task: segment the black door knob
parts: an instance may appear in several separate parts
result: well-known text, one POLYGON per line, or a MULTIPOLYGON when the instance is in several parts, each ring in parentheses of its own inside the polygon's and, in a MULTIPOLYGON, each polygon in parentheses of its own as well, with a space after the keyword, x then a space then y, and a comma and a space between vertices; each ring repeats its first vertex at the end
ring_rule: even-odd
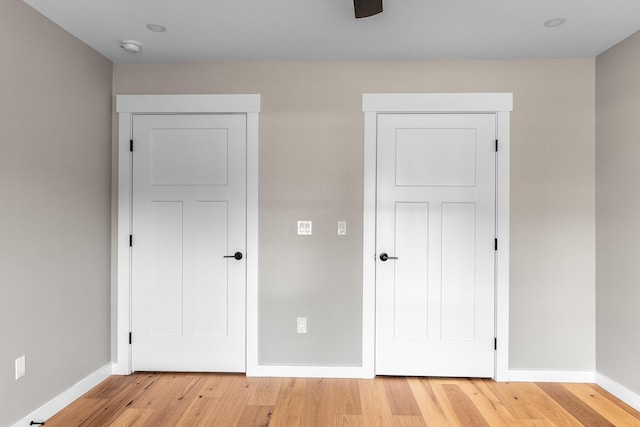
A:
POLYGON ((243 254, 240 252, 235 252, 235 254, 233 255, 228 255, 223 257, 226 258, 233 258, 237 260, 241 260, 243 258, 243 254))
POLYGON ((396 257, 392 257, 388 255, 389 254, 382 252, 379 257, 381 261, 384 261, 382 262, 392 259, 394 260, 399 258, 396 257))

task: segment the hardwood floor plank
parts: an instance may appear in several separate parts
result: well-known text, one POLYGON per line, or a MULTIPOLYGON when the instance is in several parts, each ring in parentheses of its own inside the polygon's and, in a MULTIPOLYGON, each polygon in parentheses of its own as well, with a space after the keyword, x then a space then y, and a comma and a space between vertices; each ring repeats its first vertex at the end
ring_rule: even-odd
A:
POLYGON ((640 419, 640 411, 637 410, 616 397, 601 387, 596 384, 588 384, 588 386, 605 397, 610 401, 618 406, 634 417, 640 419))
POLYGON ((457 427, 459 424, 449 400, 438 396, 444 396, 444 391, 440 389, 440 393, 436 393, 435 387, 441 388, 441 382, 435 379, 417 378, 409 378, 408 382, 423 417, 430 425, 437 426, 446 426, 457 427))
POLYGON ((156 378, 148 376, 141 376, 134 381, 130 381, 126 387, 120 390, 116 397, 112 397, 107 405, 99 412, 87 420, 87 426, 102 425, 107 425, 117 418, 126 408, 132 405, 138 398, 146 393, 156 380, 156 378))
MULTIPOLYGON (((197 400, 194 396, 192 404, 187 409, 179 420, 178 425, 190 426, 210 426, 227 416, 219 412, 230 409, 227 407, 223 407, 222 403, 229 390, 230 396, 242 389, 249 391, 247 386, 250 380, 243 375, 233 374, 200 374, 202 378, 196 389, 197 400)), ((236 410, 240 412, 241 408, 236 410)))
POLYGON ((553 426, 582 427, 582 424, 549 396, 544 393, 535 383, 500 383, 488 382, 487 384, 495 390, 497 394, 502 394, 505 401, 511 401, 510 407, 517 420, 538 420, 553 426))
POLYGON ((152 416, 152 410, 146 409, 128 408, 123 411, 113 422, 108 425, 111 427, 142 427, 149 424, 147 420, 152 416))
POLYGON ((614 425, 566 389, 562 384, 556 383, 538 383, 538 385, 545 393, 551 397, 584 426, 595 427, 615 427, 614 425))
MULTIPOLYGON (((298 391, 305 399, 289 399, 286 406, 291 407, 291 402, 295 402, 296 407, 288 411, 298 414, 299 418, 297 422, 301 425, 333 425, 335 416, 348 415, 362 415, 362 405, 357 380, 341 379, 297 379, 298 391)), ((274 420, 281 422, 281 417, 277 413, 274 420)), ((291 388, 291 384, 284 383, 283 388, 287 387, 291 388)), ((290 390, 285 392, 285 396, 290 394, 290 390)), ((289 423, 295 422, 290 419, 289 423)))
POLYGON ((269 425, 273 410, 273 406, 267 406, 247 405, 242 412, 242 414, 236 425, 238 427, 268 427, 269 425))
POLYGON ((335 427, 367 427, 367 424, 365 424, 365 418, 361 415, 336 415, 335 427))
POLYGON ((125 376, 116 380, 116 377, 111 376, 86 393, 85 397, 92 399, 100 399, 111 398, 115 395, 117 395, 125 389, 145 378, 145 377, 138 375, 128 375, 130 376, 125 376))
POLYGON ((479 387, 478 382, 467 379, 457 380, 455 385, 469 400, 478 413, 487 424, 493 427, 507 427, 513 420, 510 413, 498 399, 490 393, 485 394, 479 387))
POLYGON ((179 421, 183 416, 187 409, 198 399, 198 385, 202 378, 196 374, 175 374, 172 378, 172 387, 165 390, 156 386, 153 391, 153 395, 147 400, 151 403, 146 407, 154 410, 145 424, 158 426, 162 425, 171 426, 177 425, 179 421))
POLYGON ((217 425, 230 427, 236 425, 241 417, 251 392, 249 388, 249 379, 240 375, 234 375, 231 382, 224 394, 215 407, 211 418, 203 420, 202 426, 207 426, 206 421, 211 422, 213 419, 217 425))
POLYGON ((563 426, 560 424, 555 424, 548 421, 542 420, 527 420, 523 419, 521 420, 515 420, 506 425, 510 427, 556 427, 563 426))
POLYGON ((609 421, 616 420, 615 425, 618 427, 631 427, 640 425, 640 417, 632 415, 618 404, 612 401, 597 390, 591 388, 587 388, 579 384, 564 384, 565 388, 580 399, 587 405, 602 416, 609 421))
POLYGON ((383 381, 379 381, 375 380, 362 380, 358 382, 362 409, 364 425, 376 427, 387 426, 393 425, 393 417, 384 386, 383 381))
MULTIPOLYGON (((518 383, 504 383, 498 387, 495 386, 496 383, 483 383, 483 386, 487 388, 508 410, 512 419, 538 419, 539 415, 538 411, 533 410, 531 402, 538 397, 527 388, 520 388, 518 383)), ((540 390, 535 391, 541 395, 540 390)), ((547 402, 537 402, 544 404, 547 402)))
POLYGON ((280 391, 272 417, 270 426, 276 427, 285 426, 299 426, 302 418, 302 404, 304 397, 305 385, 301 379, 284 379, 280 391))
POLYGON ((244 375, 230 374, 202 374, 203 376, 199 391, 199 395, 208 398, 222 398, 232 383, 237 377, 244 378, 244 375))
POLYGON ((485 427, 489 427, 489 425, 475 406, 469 397, 455 384, 444 384, 443 388, 451 403, 458 419, 463 426, 485 427))
MULTIPOLYGON (((111 421, 115 419, 140 396, 142 396, 155 381, 154 377, 141 375, 133 376, 117 377, 113 376, 104 381, 93 389, 86 393, 84 397, 72 404, 72 406, 82 401, 83 399, 104 401, 104 403, 87 414, 85 420, 66 420, 55 417, 51 418, 48 425, 64 425, 85 426, 108 425, 111 421), (99 400, 94 398, 100 396, 99 400)), ((87 410, 78 408, 78 411, 84 411, 89 412, 87 410)))
POLYGON ((150 379, 150 383, 145 388, 144 392, 139 397, 128 404, 129 407, 142 409, 149 408, 154 408, 158 406, 160 400, 165 396, 176 392, 176 388, 184 374, 168 373, 163 375, 155 373, 137 373, 131 375, 146 376, 150 379))
MULTIPOLYGON (((474 388, 474 392, 469 396, 472 400, 489 424, 503 425, 497 420, 501 420, 505 425, 510 426, 516 423, 517 418, 510 405, 511 401, 506 401, 495 393, 489 386, 494 381, 490 381, 475 379, 471 379, 470 383, 474 388)), ((536 420, 528 419, 523 419, 530 423, 536 420)), ((469 393, 468 389, 462 386, 463 391, 469 393)))
POLYGON ((218 410, 218 406, 221 400, 220 398, 202 397, 199 395, 197 399, 192 403, 179 419, 177 425, 192 426, 202 426, 211 425, 211 420, 216 420, 216 414, 218 410))
POLYGON ((107 399, 82 398, 82 399, 76 401, 69 406, 67 410, 60 412, 48 420, 46 420, 46 426, 81 426, 86 425, 87 420, 91 418, 102 410, 104 406, 109 404, 107 399))
POLYGON ((282 383, 282 378, 249 378, 249 387, 251 390, 250 396, 247 402, 247 405, 265 406, 274 406, 278 397, 282 383))
POLYGON ((301 426, 330 426, 335 422, 336 408, 332 407, 332 402, 330 394, 332 387, 332 380, 328 379, 305 379, 305 392, 302 407, 302 415, 301 426))
POLYGON ((391 412, 394 416, 398 415, 419 416, 421 413, 406 378, 402 377, 398 378, 389 378, 384 381, 384 385, 391 412))
POLYGON ((420 416, 398 415, 393 415, 393 427, 426 427, 424 419, 420 416))
POLYGON ((332 379, 333 385, 330 397, 332 400, 331 407, 335 408, 336 414, 339 415, 362 415, 362 407, 358 385, 358 381, 351 379, 332 379))
POLYGON ((236 377, 243 378, 232 374, 228 375, 212 374, 201 374, 201 381, 196 385, 194 395, 191 404, 184 412, 178 422, 178 425, 193 426, 203 426, 210 425, 210 420, 215 419, 218 406, 224 395, 236 377))

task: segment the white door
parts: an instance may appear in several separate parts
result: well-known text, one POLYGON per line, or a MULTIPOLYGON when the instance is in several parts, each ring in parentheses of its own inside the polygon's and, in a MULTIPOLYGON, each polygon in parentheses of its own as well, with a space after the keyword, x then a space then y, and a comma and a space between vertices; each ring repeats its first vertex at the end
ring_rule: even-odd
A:
POLYGON ((494 373, 494 266, 495 242, 495 150, 496 120, 494 114, 379 114, 378 119, 377 162, 376 283, 376 374, 388 375, 492 377, 494 373))
POLYGON ((244 115, 135 115, 133 119, 133 200, 132 230, 132 370, 245 372, 246 216, 246 119, 244 115))

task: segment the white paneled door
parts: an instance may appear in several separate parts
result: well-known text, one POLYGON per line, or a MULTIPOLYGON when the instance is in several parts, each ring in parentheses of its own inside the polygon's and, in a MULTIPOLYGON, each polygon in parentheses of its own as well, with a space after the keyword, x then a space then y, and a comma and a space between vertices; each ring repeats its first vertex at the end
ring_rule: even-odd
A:
POLYGON ((246 213, 246 115, 221 114, 217 115, 134 115, 133 122, 132 304, 132 370, 245 372, 246 213))
POLYGON ((495 199, 496 184, 495 159, 496 119, 494 114, 379 114, 378 119, 377 162, 376 285, 376 373, 383 375, 494 377, 494 315, 495 199))

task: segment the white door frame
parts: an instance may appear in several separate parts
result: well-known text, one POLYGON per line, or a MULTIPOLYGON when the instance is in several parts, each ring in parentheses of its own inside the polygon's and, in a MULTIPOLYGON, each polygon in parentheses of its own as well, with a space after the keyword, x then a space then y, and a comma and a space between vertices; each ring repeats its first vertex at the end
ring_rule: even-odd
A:
POLYGON ((495 113, 497 123, 496 134, 498 139, 496 205, 496 230, 498 241, 495 270, 495 300, 497 348, 495 362, 495 381, 508 381, 509 339, 509 205, 510 113, 513 109, 513 93, 407 93, 405 94, 364 94, 362 102, 365 123, 364 130, 364 192, 363 215, 363 368, 372 378, 375 374, 375 338, 376 198, 377 116, 383 113, 495 113))
POLYGON ((117 224, 117 265, 116 296, 112 313, 117 313, 116 330, 116 359, 113 365, 113 374, 131 374, 131 347, 128 342, 131 325, 131 251, 129 245, 129 236, 131 232, 132 185, 132 154, 129 149, 132 132, 132 120, 134 114, 199 114, 230 113, 245 114, 247 119, 247 231, 246 262, 247 271, 246 314, 246 369, 257 365, 258 319, 258 152, 258 114, 260 110, 260 94, 243 94, 239 95, 116 95, 116 111, 118 115, 118 180, 117 197, 118 201, 117 224))

